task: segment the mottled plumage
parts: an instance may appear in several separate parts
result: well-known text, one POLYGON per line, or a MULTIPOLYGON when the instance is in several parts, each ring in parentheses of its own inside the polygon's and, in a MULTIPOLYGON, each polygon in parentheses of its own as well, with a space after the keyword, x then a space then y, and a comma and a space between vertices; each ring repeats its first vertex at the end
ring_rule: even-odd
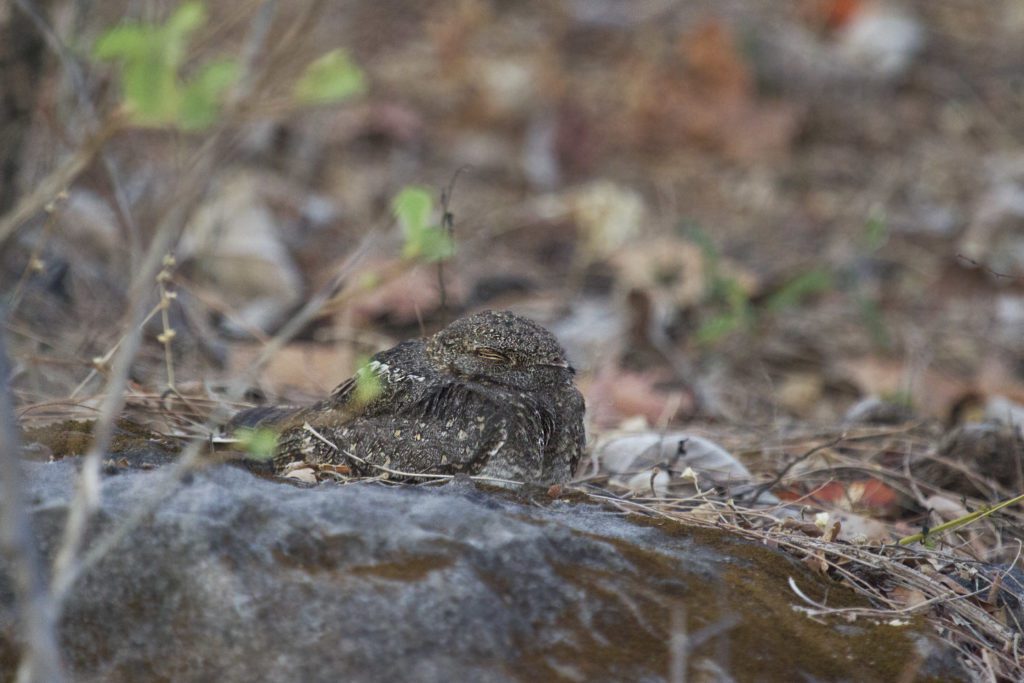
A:
POLYGON ((358 375, 340 384, 328 398, 307 408, 257 408, 237 414, 232 425, 269 427, 281 432, 274 464, 278 472, 294 461, 348 465, 358 474, 388 476, 386 469, 408 473, 467 474, 538 483, 559 483, 571 479, 584 447, 584 401, 573 382, 573 372, 553 335, 537 323, 511 313, 488 311, 459 319, 426 340, 410 340, 375 355, 361 372, 373 372, 380 388, 369 401, 360 395, 358 375))

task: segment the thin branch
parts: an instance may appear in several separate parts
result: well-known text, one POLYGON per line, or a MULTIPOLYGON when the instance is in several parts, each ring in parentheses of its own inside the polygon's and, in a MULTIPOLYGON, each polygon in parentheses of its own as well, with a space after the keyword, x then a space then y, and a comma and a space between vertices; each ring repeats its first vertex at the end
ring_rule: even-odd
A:
POLYGON ((979 519, 987 517, 1004 508, 1024 500, 1023 494, 990 506, 986 505, 968 514, 944 523, 932 529, 899 539, 898 544, 902 546, 909 545, 916 542, 923 542, 926 538, 949 531, 952 531, 967 525, 979 519))
MULTIPOLYGON (((48 46, 58 57, 64 70, 69 76, 77 101, 79 109, 84 112, 89 120, 89 129, 86 134, 104 128, 101 119, 89 96, 85 73, 75 56, 46 19, 43 13, 32 0, 16 0, 17 4, 30 19, 44 38, 48 46)), ((98 152, 100 160, 112 186, 116 207, 127 233, 132 272, 137 268, 141 249, 141 243, 137 224, 134 219, 118 166, 112 155, 108 151, 102 149, 98 152)))
POLYGON ((808 450, 788 463, 773 479, 758 487, 750 501, 750 505, 756 504, 760 497, 762 495, 782 481, 782 480, 795 465, 805 460, 820 451, 834 446, 840 443, 846 439, 846 435, 844 434, 823 444, 821 444, 808 450))
POLYGON ((957 255, 957 259, 966 263, 975 268, 981 269, 998 279, 1006 279, 1012 281, 1017 281, 1021 280, 1021 277, 996 271, 990 267, 966 256, 958 253, 957 255))
POLYGON ((0 495, 0 545, 7 559, 21 611, 20 618, 26 651, 18 675, 19 680, 61 681, 65 679, 56 634, 55 605, 46 589, 43 568, 36 546, 30 518, 24 498, 24 485, 20 459, 20 441, 10 393, 10 371, 3 330, 0 325, 0 495))
MULTIPOLYGON (((451 202, 457 180, 460 174, 469 167, 461 166, 451 177, 448 187, 442 191, 441 198, 442 217, 441 222, 442 229, 449 240, 454 240, 454 215, 451 210, 451 202)), ((439 259, 437 263, 437 273, 439 292, 439 306, 443 323, 447 324, 450 320, 450 312, 448 308, 447 293, 444 274, 444 259, 439 259)))
MULTIPOLYGON (((204 437, 192 441, 181 453, 164 476, 150 491, 150 497, 141 503, 125 521, 99 538, 76 561, 75 554, 71 553, 61 573, 55 573, 51 588, 56 600, 62 600, 79 577, 120 543, 130 533, 148 519, 164 500, 175 492, 179 479, 199 463, 204 449, 208 442, 204 437)), ((370 240, 368 234, 360 246, 349 257, 332 280, 321 292, 296 313, 266 345, 259 357, 237 381, 236 386, 246 386, 253 381, 267 361, 312 319, 316 316, 365 251, 370 240)), ((224 420, 214 412, 202 427, 202 433, 213 434, 224 420)), ((190 205, 195 202, 183 202, 177 205, 190 205)), ((128 334, 125 339, 136 335, 128 334)), ((202 173, 194 175, 205 177, 202 173)), ((77 543, 81 540, 71 539, 77 543)))
POLYGON ((121 127, 120 115, 114 114, 99 131, 85 142, 82 147, 69 157, 45 178, 35 184, 34 190, 18 202, 14 208, 0 218, 0 246, 25 222, 30 219, 69 186, 86 168, 93 160, 102 147, 121 127))
POLYGON ((82 468, 76 493, 70 507, 64 533, 54 564, 54 581, 58 582, 63 574, 67 573, 75 559, 84 536, 86 524, 100 503, 100 472, 102 460, 113 436, 117 417, 123 409, 128 377, 142 338, 142 322, 147 314, 147 294, 165 255, 176 239, 192 205, 183 197, 181 202, 176 201, 161 223, 138 272, 132 287, 130 312, 127 323, 128 332, 115 358, 107 384, 106 393, 94 426, 92 445, 82 460, 82 468))

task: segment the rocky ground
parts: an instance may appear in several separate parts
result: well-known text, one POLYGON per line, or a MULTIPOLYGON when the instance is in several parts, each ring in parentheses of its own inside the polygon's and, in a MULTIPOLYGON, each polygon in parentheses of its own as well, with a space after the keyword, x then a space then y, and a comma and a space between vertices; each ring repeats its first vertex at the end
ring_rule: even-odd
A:
MULTIPOLYGON (((696 680, 790 681, 801 676, 817 680, 891 681, 908 671, 919 680, 967 680, 965 671, 920 619, 889 623, 810 618, 795 608, 787 581, 793 580, 804 594, 838 608, 868 605, 850 590, 836 587, 787 556, 726 533, 618 513, 580 501, 553 501, 542 491, 519 495, 480 489, 469 480, 436 487, 324 486, 311 490, 262 481, 233 466, 201 472, 173 490, 149 517, 82 575, 62 618, 61 636, 75 681, 197 680, 278 681, 478 680, 483 681, 569 680, 657 681, 670 670, 693 671, 696 680)), ((57 547, 75 477, 75 464, 68 461, 28 468, 33 519, 43 548, 57 547)), ((109 478, 91 535, 98 542, 149 502, 163 472, 134 473, 109 478)), ((10 584, 0 582, 0 662, 9 671, 18 651, 10 584)))

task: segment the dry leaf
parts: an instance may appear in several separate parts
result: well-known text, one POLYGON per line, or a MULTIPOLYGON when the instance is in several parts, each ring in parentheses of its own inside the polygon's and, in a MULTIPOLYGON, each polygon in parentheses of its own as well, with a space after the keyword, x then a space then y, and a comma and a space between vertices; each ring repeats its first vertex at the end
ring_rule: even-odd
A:
POLYGON ((283 475, 287 478, 294 479, 305 483, 314 484, 318 483, 315 471, 309 467, 301 467, 287 472, 283 475))

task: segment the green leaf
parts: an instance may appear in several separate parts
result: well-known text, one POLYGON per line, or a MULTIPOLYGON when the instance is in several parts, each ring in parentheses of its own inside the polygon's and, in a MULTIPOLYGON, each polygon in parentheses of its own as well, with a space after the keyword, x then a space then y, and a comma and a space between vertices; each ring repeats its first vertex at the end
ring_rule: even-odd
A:
POLYGON ((705 287, 710 291, 714 290, 717 281, 720 277, 719 268, 719 253, 709 235, 696 224, 691 224, 684 229, 687 238, 701 250, 705 266, 705 287))
POLYGON ((94 54, 97 59, 117 60, 121 62, 124 105, 137 124, 148 125, 178 124, 185 128, 197 128, 208 124, 217 111, 216 95, 223 91, 223 81, 234 77, 222 63, 203 70, 194 86, 184 88, 179 78, 179 71, 187 52, 189 35, 206 21, 206 10, 201 2, 186 2, 179 6, 164 24, 126 24, 112 29, 99 38, 94 48, 94 54))
POLYGON ((365 91, 365 77, 363 71, 355 65, 344 50, 337 49, 327 53, 309 64, 295 85, 294 95, 301 104, 321 104, 334 103, 365 91))
POLYGON ((428 262, 434 262, 448 259, 455 254, 455 244, 449 233, 439 226, 430 226, 418 232, 414 240, 407 241, 405 251, 409 252, 404 256, 416 258, 428 262))
POLYGON ((235 60, 225 59, 208 63, 186 87, 183 94, 179 119, 180 126, 187 130, 199 130, 215 123, 219 115, 224 93, 237 81, 241 71, 239 64, 235 60))
POLYGON ((865 296, 859 296, 857 300, 862 320, 877 347, 884 349, 891 349, 893 342, 883 313, 877 301, 865 296))
POLYGON ((381 379, 375 370, 370 366, 369 361, 364 361, 360 366, 356 374, 356 385, 353 396, 353 402, 358 406, 366 406, 378 397, 381 393, 383 389, 381 379))
POLYGON ((204 5, 200 2, 186 2, 179 6, 166 23, 164 27, 169 37, 181 40, 189 33, 205 23, 207 17, 204 5))
POLYGON ((411 186, 403 189, 395 198, 392 203, 392 210, 398 220, 407 239, 411 236, 421 231, 427 227, 433 210, 433 203, 430 192, 421 187, 411 186))
POLYGON ((881 248, 888 240, 889 229, 887 219, 884 210, 880 209, 875 209, 869 215, 864 227, 864 242, 866 249, 870 252, 874 252, 881 248))
POLYGON ((97 59, 103 60, 124 59, 140 59, 151 50, 151 31, 147 28, 132 24, 126 24, 111 29, 98 39, 93 50, 93 56, 97 59))
POLYGON ((252 429, 244 428, 236 431, 235 436, 244 450, 248 453, 249 457, 255 460, 266 461, 271 459, 275 456, 278 442, 278 435, 275 431, 263 428, 252 429))
POLYGON ((745 319, 741 316, 730 313, 716 316, 712 318, 699 327, 696 333, 696 339, 699 345, 712 345, 716 343, 741 327, 745 319))
POLYGON ((430 262, 443 260, 451 257, 455 252, 455 244, 449 232, 440 226, 429 224, 434 210, 431 194, 425 188, 411 186, 403 189, 392 202, 392 209, 402 229, 405 240, 402 257, 430 262))
POLYGON ((750 315, 750 302, 748 294, 738 279, 730 277, 720 277, 717 281, 717 289, 732 314, 746 318, 750 315))
POLYGON ((795 306, 809 296, 826 291, 832 288, 833 282, 832 274, 828 271, 823 269, 814 269, 798 276, 784 285, 769 297, 765 306, 769 312, 776 313, 795 306))
POLYGON ((146 125, 158 125, 173 121, 176 117, 179 109, 181 96, 174 71, 169 69, 158 54, 149 53, 140 59, 128 61, 123 68, 122 86, 125 103, 138 123, 146 125))

